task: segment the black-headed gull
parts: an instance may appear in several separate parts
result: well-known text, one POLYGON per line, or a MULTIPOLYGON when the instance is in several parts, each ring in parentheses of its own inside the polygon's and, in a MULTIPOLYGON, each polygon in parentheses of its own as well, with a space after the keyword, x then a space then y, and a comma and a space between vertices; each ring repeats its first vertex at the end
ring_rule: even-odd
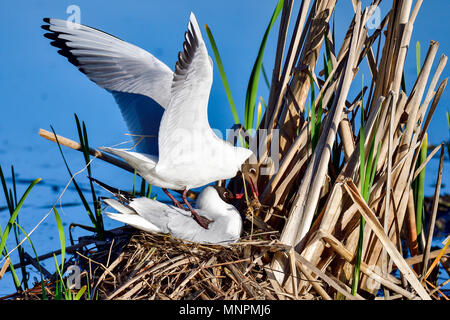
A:
MULTIPOLYGON (((103 32, 93 28, 57 19, 43 19, 48 24, 41 27, 51 33, 45 33, 46 37, 53 40, 51 44, 59 48, 59 52, 97 84, 111 92, 118 103, 129 130, 133 134, 144 138, 144 142, 137 145, 137 152, 132 152, 125 149, 105 148, 100 149, 120 157, 133 167, 148 183, 162 188, 177 205, 180 205, 165 189, 184 190, 182 198, 195 217, 198 217, 186 198, 186 194, 189 189, 203 186, 212 182, 232 178, 242 169, 242 164, 253 154, 252 150, 234 146, 216 136, 208 122, 207 108, 213 76, 213 65, 204 42, 195 16, 192 12, 183 45, 183 52, 179 53, 174 73, 163 63, 146 51, 103 32)), ((256 190, 254 181, 247 176, 253 190, 256 190)))
POLYGON ((192 218, 186 211, 175 206, 169 205, 144 197, 131 199, 128 203, 124 204, 114 199, 103 199, 104 203, 116 210, 116 213, 108 212, 104 212, 107 216, 113 219, 127 224, 143 231, 170 234, 176 238, 201 243, 206 243, 223 244, 235 242, 239 239, 242 229, 242 219, 239 212, 229 201, 234 198, 233 194, 225 188, 217 186, 206 186, 199 195, 196 202, 197 212, 210 221, 208 229, 203 228, 196 222, 192 218))

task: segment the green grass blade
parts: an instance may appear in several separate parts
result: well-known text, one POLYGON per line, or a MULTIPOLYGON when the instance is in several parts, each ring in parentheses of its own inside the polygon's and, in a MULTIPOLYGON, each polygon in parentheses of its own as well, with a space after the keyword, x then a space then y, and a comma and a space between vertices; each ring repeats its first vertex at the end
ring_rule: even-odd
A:
MULTIPOLYGON (((17 216, 16 221, 13 225, 14 235, 16 243, 19 258, 21 267, 22 279, 23 285, 25 290, 29 289, 28 288, 28 281, 27 283, 28 276, 25 265, 24 250, 22 246, 20 246, 21 240, 20 234, 17 226, 19 223, 19 216, 17 216)), ((11 166, 12 187, 12 191, 10 188, 10 195, 11 203, 14 204, 14 208, 17 207, 18 201, 16 183, 14 166, 11 166)))
MULTIPOLYGON (((85 137, 81 128, 80 122, 78 117, 77 114, 74 114, 75 119, 80 143, 82 148, 82 152, 85 160, 85 163, 88 164, 90 160, 88 150, 86 150, 85 139, 85 137)), ((90 171, 90 166, 87 167, 88 174, 90 177, 91 172, 90 171)), ((85 129, 84 124, 83 122, 83 129, 85 129)))
POLYGON ((406 83, 404 71, 403 72, 402 76, 401 85, 402 91, 406 93, 406 83))
POLYGON ((365 180, 365 141, 364 120, 364 108, 362 105, 360 110, 361 114, 360 135, 359 143, 360 145, 360 182, 361 190, 362 192, 365 183, 364 178, 365 180))
POLYGON ((61 251, 61 270, 65 269, 64 268, 65 258, 65 247, 66 249, 65 236, 63 226, 60 216, 56 208, 54 206, 53 209, 57 225, 58 232, 60 241, 61 251))
POLYGON ((363 217, 361 217, 358 244, 356 255, 356 261, 354 270, 353 274, 352 291, 351 290, 352 295, 356 295, 359 284, 360 270, 362 255, 363 238, 364 232, 365 221, 363 217))
MULTIPOLYGON (((373 183, 377 168, 378 161, 381 150, 381 142, 379 142, 375 159, 376 160, 372 163, 374 164, 372 169, 371 172, 367 193, 368 193, 368 197, 370 196, 373 183)), ((367 198, 367 202, 368 200, 370 198, 367 198)))
POLYGON ((331 55, 331 50, 329 46, 327 36, 325 32, 324 34, 324 39, 326 56, 326 58, 324 54, 324 65, 325 77, 325 81, 327 80, 333 69, 333 67, 331 55))
POLYGON ((42 180, 43 179, 39 178, 33 181, 28 187, 18 203, 18 204, 10 218, 6 227, 2 235, 2 239, 0 243, 0 252, 3 252, 4 246, 5 248, 6 239, 7 239, 12 226, 16 220, 16 219, 25 200, 28 196, 34 186, 42 180))
POLYGON ((135 196, 136 194, 136 182, 137 172, 138 171, 134 170, 133 179, 132 191, 132 195, 135 196))
MULTIPOLYGON (((11 261, 10 260, 9 266, 10 270, 13 280, 15 287, 17 291, 22 291, 21 287, 21 283, 19 279, 11 261)), ((9 254, 5 244, 3 250, 4 251, 0 251, 0 257, 2 253, 5 257, 9 255, 9 254)), ((0 225, 0 238, 3 242, 4 235, 2 232, 1 227, 0 225)), ((6 240, 7 236, 6 238, 5 236, 5 242, 6 240)))
POLYGON ((2 185, 4 194, 7 204, 10 214, 12 214, 14 210, 14 205, 13 207, 12 199, 10 199, 10 194, 7 187, 3 172, 1 166, 0 167, 0 178, 2 185))
POLYGON ((262 96, 259 97, 260 101, 265 109, 267 109, 267 105, 265 101, 262 96))
POLYGON ((362 194, 365 201, 368 202, 368 194, 370 179, 372 172, 372 168, 374 163, 373 161, 374 147, 374 143, 372 143, 369 151, 367 163, 365 171, 364 184, 362 188, 362 194))
MULTIPOLYGON (((364 198, 365 179, 366 175, 365 160, 365 139, 364 108, 363 97, 361 97, 360 122, 360 136, 359 140, 360 152, 360 185, 361 193, 364 198)), ((365 220, 361 215, 360 222, 360 226, 358 243, 356 255, 355 260, 355 265, 353 274, 352 291, 351 290, 352 295, 356 295, 359 284, 360 268, 361 261, 362 255, 362 250, 365 220)), ((363 87, 364 89, 364 76, 363 79, 363 87)))
POLYGON ((151 194, 152 186, 152 184, 148 184, 146 195, 147 198, 150 198, 151 194))
MULTIPOLYGON (((424 214, 424 198, 425 176, 425 167, 420 173, 417 179, 416 186, 416 197, 415 201, 416 221, 416 230, 418 236, 421 233, 423 228, 424 214)), ((425 134, 423 142, 421 147, 418 161, 417 166, 419 166, 426 161, 428 144, 427 134, 425 134)))
POLYGON ((59 142, 55 131, 53 127, 51 125, 51 129, 54 134, 56 142, 58 146, 60 153, 62 157, 67 170, 70 176, 79 196, 92 223, 95 227, 97 225, 97 221, 91 209, 90 208, 88 203, 77 183, 76 180, 71 171, 66 160, 63 152, 59 142))
POLYGON ((419 40, 416 44, 416 60, 417 76, 419 76, 421 69, 421 46, 419 40))
POLYGON ((310 123, 310 127, 312 148, 312 152, 314 152, 316 144, 315 145, 316 137, 316 131, 315 133, 316 125, 316 120, 315 99, 315 86, 313 78, 311 72, 309 73, 310 83, 310 119, 311 117, 310 123))
POLYGON ((144 197, 145 196, 146 184, 145 180, 142 177, 141 180, 141 184, 140 193, 140 197, 144 197))
MULTIPOLYGON (((92 177, 90 161, 89 144, 87 131, 86 126, 84 120, 81 125, 78 117, 75 113, 75 119, 80 142, 82 149, 86 166, 88 173, 88 177, 91 178, 92 177)), ((102 218, 101 208, 99 204, 100 203, 97 198, 93 182, 91 179, 89 179, 91 194, 94 207, 95 221, 94 226, 98 235, 100 239, 104 239, 103 216, 102 218)))
POLYGON ((66 300, 71 297, 68 295, 68 291, 65 285, 62 273, 64 269, 65 259, 65 248, 66 250, 65 236, 62 222, 59 214, 56 208, 54 206, 53 209, 56 222, 60 241, 61 253, 61 264, 59 265, 55 254, 54 257, 56 269, 59 277, 59 282, 56 283, 56 287, 59 288, 57 293, 58 299, 61 299, 63 294, 64 294, 66 300))
POLYGON ((265 69, 264 66, 263 62, 261 65, 261 68, 263 75, 264 80, 268 89, 270 90, 271 87, 270 82, 265 69))
POLYGON ((44 288, 44 280, 42 271, 41 266, 37 252, 34 245, 26 231, 17 223, 17 220, 15 223, 17 226, 25 236, 29 243, 34 253, 37 264, 41 279, 41 292, 43 301, 48 299, 46 292, 44 288))
MULTIPOLYGON (((6 247, 6 241, 12 228, 14 228, 14 232, 16 232, 15 223, 18 217, 21 208, 25 200, 35 185, 41 181, 41 178, 38 178, 31 183, 17 204, 13 211, 10 215, 10 218, 6 226, 4 231, 2 231, 0 226, 0 239, 1 237, 0 246, 0 255, 2 252, 5 256, 9 254, 6 247)), ((11 262, 10 264, 10 268, 14 283, 17 290, 21 290, 21 285, 14 268, 11 262)), ((9 197, 7 192, 6 183, 3 174, 0 167, 0 175, 5 192, 6 199, 10 198, 9 199, 12 207, 13 199, 12 193, 9 193, 9 197)), ((26 287, 26 270, 22 267, 22 274, 25 287, 26 287)), ((18 251, 21 262, 23 262, 23 251, 20 246, 18 251)), ((16 236, 16 242, 18 239, 16 234, 16 236)))
POLYGON ((65 285, 63 280, 63 276, 60 268, 55 254, 53 254, 55 265, 56 270, 59 277, 59 280, 56 281, 55 288, 55 300, 62 300, 63 294, 66 296, 65 293, 65 285))
MULTIPOLYGON (((450 133, 450 115, 448 111, 447 110, 446 114, 448 125, 449 131, 450 133)), ((446 143, 448 152, 449 159, 450 157, 450 139, 449 140, 448 139, 446 143)))
POLYGON ((241 123, 239 119, 237 111, 228 82, 223 65, 217 46, 211 31, 207 24, 205 28, 212 48, 216 62, 222 81, 227 97, 233 116, 234 120, 237 125, 241 123))
POLYGON ((87 287, 85 284, 84 286, 82 286, 75 296, 74 295, 73 300, 80 300, 80 299, 84 293, 86 291, 87 287))
POLYGON ((14 201, 13 202, 16 208, 17 206, 17 195, 16 184, 15 175, 14 166, 11 166, 12 181, 13 191, 13 197, 14 201))
POLYGON ((271 19, 267 28, 265 32, 259 49, 258 54, 251 73, 247 89, 245 104, 245 115, 244 126, 246 130, 253 128, 254 114, 255 107, 260 74, 265 48, 269 33, 282 9, 284 1, 283 0, 279 0, 276 6, 271 19))

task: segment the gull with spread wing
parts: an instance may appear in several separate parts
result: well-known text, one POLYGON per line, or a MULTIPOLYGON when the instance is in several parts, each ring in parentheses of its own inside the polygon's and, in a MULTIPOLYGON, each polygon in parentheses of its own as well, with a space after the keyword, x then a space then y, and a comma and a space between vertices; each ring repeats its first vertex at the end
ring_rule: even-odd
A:
MULTIPOLYGON (((100 149, 121 158, 134 168, 148 183, 162 188, 176 204, 180 205, 166 189, 183 190, 182 198, 199 224, 208 229, 208 223, 198 215, 186 199, 186 194, 189 189, 199 187, 215 181, 233 178, 242 168, 242 164, 253 154, 252 150, 235 146, 217 137, 209 125, 207 110, 209 97, 213 76, 213 65, 204 42, 195 15, 191 14, 183 45, 183 51, 179 53, 174 72, 150 53, 142 49, 96 29, 67 21, 45 18, 46 25, 41 27, 49 32, 44 35, 52 40, 51 44, 61 50, 57 51, 65 57, 99 86, 111 92, 120 108, 130 133, 143 139, 137 146, 137 152, 105 147, 100 149)), ((245 176, 255 194, 256 184, 249 174, 245 176)))

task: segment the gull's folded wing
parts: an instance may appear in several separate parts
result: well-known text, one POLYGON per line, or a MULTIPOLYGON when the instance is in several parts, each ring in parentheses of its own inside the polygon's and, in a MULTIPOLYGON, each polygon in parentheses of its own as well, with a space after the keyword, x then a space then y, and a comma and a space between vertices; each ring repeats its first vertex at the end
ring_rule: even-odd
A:
POLYGON ((117 213, 108 212, 107 210, 103 212, 110 218, 129 225, 141 230, 149 232, 162 232, 161 229, 154 225, 137 214, 132 208, 121 203, 114 199, 104 199, 103 202, 117 211, 117 213))
POLYGON ((177 238, 192 241, 207 242, 211 236, 207 235, 211 232, 201 227, 192 217, 190 212, 179 209, 173 206, 169 206, 160 202, 144 197, 136 198, 128 204, 137 214, 145 220, 156 226, 164 233, 168 233, 177 238))

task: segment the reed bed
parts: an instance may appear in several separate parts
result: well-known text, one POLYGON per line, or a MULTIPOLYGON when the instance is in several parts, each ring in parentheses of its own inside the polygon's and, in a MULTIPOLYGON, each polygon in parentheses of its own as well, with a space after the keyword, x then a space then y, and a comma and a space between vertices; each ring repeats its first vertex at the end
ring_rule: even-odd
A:
MULTIPOLYGON (((353 1, 354 17, 339 51, 335 51, 329 19, 337 1, 314 1, 308 13, 309 1, 303 1, 282 71, 274 70, 272 89, 262 128, 281 130, 280 169, 269 178, 261 177, 259 186, 264 189, 260 203, 271 208, 262 218, 271 225, 282 216, 287 219, 282 228, 280 242, 293 248, 309 263, 339 280, 343 290, 355 293, 360 290, 374 294, 383 286, 386 295, 399 294, 406 298, 431 299, 425 280, 428 269, 428 258, 441 182, 444 148, 441 144, 432 153, 441 152, 441 160, 429 230, 419 230, 429 238, 423 241, 418 238, 415 201, 411 186, 432 155, 416 166, 430 121, 448 81, 439 79, 448 59, 442 54, 433 75, 432 67, 435 62, 439 43, 431 41, 413 88, 408 94, 403 81, 406 56, 415 20, 423 2, 419 0, 413 5, 412 1, 394 1, 391 9, 381 22, 378 28, 369 32, 366 23, 380 2, 374 0, 371 7, 361 8, 361 1, 353 1), (312 151, 314 116, 306 113, 304 106, 311 83, 308 78, 316 79, 320 92, 311 113, 323 106, 323 117, 317 144, 312 151), (363 88, 357 97, 350 101, 349 90, 364 59, 368 63, 370 71, 369 87, 363 88), (404 260, 403 251, 415 256, 424 251, 424 262, 413 270, 404 260), (321 71, 317 65, 322 42, 328 43, 326 48, 330 63, 321 71), (400 271, 402 279, 394 279, 390 276, 394 263, 400 271), (409 295, 404 289, 410 288, 409 295), (314 73, 317 68, 319 77, 314 73)), ((271 264, 279 283, 289 292, 309 292, 313 289, 309 281, 289 280, 296 271, 289 267, 289 257, 285 254, 276 254, 271 264)), ((281 15, 290 15, 288 0, 281 15)), ((280 36, 286 32, 281 28, 280 36)))
MULTIPOLYGON (((298 13, 293 11, 293 0, 278 1, 260 50, 263 54, 267 35, 278 16, 280 20, 275 60, 273 64, 269 98, 265 111, 255 125, 253 119, 256 103, 254 83, 250 83, 247 95, 245 129, 265 129, 269 133, 255 143, 265 146, 257 155, 259 171, 270 170, 270 175, 258 175, 259 199, 248 198, 235 205, 246 216, 245 233, 239 243, 227 246, 200 245, 181 241, 170 236, 129 231, 120 243, 107 235, 92 249, 74 253, 76 263, 84 268, 86 288, 78 298, 95 299, 343 299, 353 300, 374 299, 449 299, 436 277, 439 264, 448 272, 449 236, 444 240, 442 249, 431 248, 438 209, 446 200, 440 197, 445 150, 444 143, 427 152, 427 129, 448 81, 441 78, 448 56, 438 56, 438 42, 431 40, 422 64, 417 45, 417 77, 412 88, 407 90, 404 78, 405 63, 415 22, 424 1, 393 0, 391 9, 380 19, 378 27, 369 30, 367 26, 381 0, 375 0, 365 9, 359 0, 353 0, 353 17, 342 43, 336 43, 332 18, 337 0, 302 0, 298 13), (422 174, 433 156, 441 156, 434 197, 424 199, 422 174), (364 75, 365 83, 354 84, 363 62, 368 64, 370 73, 364 75), (269 148, 276 138, 279 132, 279 150, 269 148), (356 96, 350 97, 350 87, 362 89, 356 96), (271 159, 275 157, 280 160, 278 168, 271 159)), ((89 154, 131 171, 123 162, 105 157, 99 152, 80 145, 88 164, 89 154)), ((22 294, 20 298, 39 298, 43 289, 39 286, 22 294)), ((220 68, 231 107, 235 109, 221 60, 220 68)), ((259 54, 251 78, 258 82, 262 61, 259 54)), ((43 286, 50 297, 54 283, 50 281, 43 286)), ((234 178, 229 185, 235 189, 243 187, 234 178)), ((72 144, 59 137, 53 139, 67 145, 72 144)), ((51 139, 51 134, 42 130, 41 135, 51 139)), ((211 30, 207 27, 209 39, 213 40, 211 30)))

